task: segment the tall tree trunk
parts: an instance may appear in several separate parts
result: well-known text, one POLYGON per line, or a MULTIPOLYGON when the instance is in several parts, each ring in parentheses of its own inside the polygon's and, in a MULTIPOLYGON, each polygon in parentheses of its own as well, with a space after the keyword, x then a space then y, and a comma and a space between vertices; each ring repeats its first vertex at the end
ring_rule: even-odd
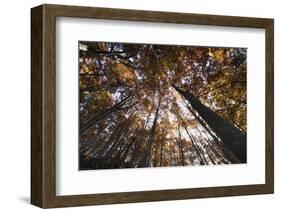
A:
MULTIPOLYGON (((211 148, 213 148, 209 143, 208 139, 204 138, 203 134, 202 133, 199 129, 198 127, 198 123, 190 122, 191 124, 196 126, 196 129, 200 136, 201 145, 203 146, 205 152, 212 163, 213 164, 215 165, 216 164, 213 158, 213 154, 212 156, 210 153, 211 150, 214 155, 213 149, 211 148)), ((217 158, 216 154, 215 157, 216 158, 217 158)))
POLYGON ((185 164, 184 154, 183 150, 183 146, 181 137, 180 128, 180 123, 178 123, 178 138, 175 138, 177 142, 179 150, 180 158, 182 166, 186 165, 185 164))
POLYGON ((126 148, 121 157, 120 155, 120 159, 121 158, 120 160, 122 167, 120 168, 127 167, 127 163, 126 160, 130 154, 130 150, 132 150, 132 147, 136 140, 137 139, 134 139, 130 141, 129 144, 127 144, 126 148))
POLYGON ((194 138, 190 133, 188 130, 186 123, 182 117, 180 116, 182 115, 176 114, 177 118, 178 118, 178 122, 181 123, 186 131, 187 134, 191 142, 193 148, 196 153, 196 155, 200 163, 200 165, 204 165, 205 163, 205 162, 198 147, 194 138))
POLYGON ((215 133, 221 140, 228 149, 233 152, 233 153, 242 163, 246 163, 246 155, 247 151, 246 146, 246 134, 244 133, 232 124, 210 109, 203 104, 192 94, 188 91, 184 91, 174 85, 172 86, 184 97, 206 122, 215 133))
POLYGON ((135 168, 135 163, 137 167, 138 166, 137 163, 139 161, 135 160, 138 158, 138 154, 140 150, 141 144, 144 139, 145 137, 146 139, 146 131, 145 131, 148 124, 149 118, 151 114, 152 113, 148 113, 145 124, 144 124, 143 128, 142 133, 138 134, 138 140, 137 138, 136 143, 133 150, 132 155, 128 163, 130 166, 131 164, 133 168, 134 166, 135 168))
POLYGON ((129 166, 130 164, 130 167, 135 167, 135 163, 138 156, 139 151, 141 146, 140 144, 143 140, 145 136, 145 134, 141 134, 140 136, 138 135, 137 139, 136 139, 134 147, 132 151, 130 159, 128 163, 129 166))
POLYGON ((160 156, 160 168, 162 166, 163 156, 163 145, 164 143, 162 139, 161 143, 161 147, 160 156))
POLYGON ((79 147, 80 152, 78 153, 83 154, 87 157, 90 154, 92 154, 92 152, 101 142, 100 134, 110 125, 108 124, 106 124, 105 127, 101 128, 100 126, 96 134, 95 135, 95 140, 91 140, 86 142, 87 143, 82 143, 82 140, 80 140, 79 147))
POLYGON ((216 146, 221 150, 225 157, 227 157, 227 160, 231 162, 232 163, 240 163, 240 160, 225 146, 220 142, 218 136, 215 135, 210 128, 202 118, 196 114, 196 113, 190 106, 186 105, 186 106, 193 115, 204 129, 206 130, 208 134, 206 135, 210 135, 213 139, 215 143, 216 146))
POLYGON ((156 131, 156 126, 159 114, 160 106, 160 99, 159 97, 157 109, 156 110, 154 119, 152 127, 150 133, 145 150, 144 155, 140 163, 140 167, 147 167, 149 164, 151 152, 151 149, 154 138, 156 131))
POLYGON ((113 143, 111 144, 102 158, 103 164, 104 166, 109 165, 113 158, 115 152, 117 151, 118 147, 122 148, 124 143, 125 142, 130 131, 130 127, 131 125, 134 121, 136 114, 134 111, 130 116, 125 122, 124 125, 123 123, 119 129, 120 130, 115 139, 113 143))
POLYGON ((169 153, 170 151, 171 160, 169 164, 169 166, 173 166, 178 165, 174 162, 176 162, 175 154, 174 145, 172 145, 171 147, 170 145, 169 153))

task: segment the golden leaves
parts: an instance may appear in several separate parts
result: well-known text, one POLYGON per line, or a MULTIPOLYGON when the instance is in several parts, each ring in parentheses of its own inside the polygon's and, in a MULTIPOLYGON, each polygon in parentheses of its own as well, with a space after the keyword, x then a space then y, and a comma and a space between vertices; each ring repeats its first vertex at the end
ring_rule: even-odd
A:
POLYGON ((213 48, 209 48, 209 55, 213 57, 216 61, 220 62, 220 63, 224 61, 224 56, 225 54, 224 49, 216 49, 214 50, 213 48))
POLYGON ((218 62, 223 62, 224 60, 224 50, 218 50, 214 52, 214 56, 215 60, 220 61, 218 62))
POLYGON ((122 63, 116 63, 114 67, 113 68, 113 72, 117 74, 117 78, 122 82, 127 82, 131 83, 135 81, 136 80, 136 76, 134 70, 128 66, 122 63))
POLYGON ((96 70, 96 68, 94 64, 88 65, 84 64, 80 66, 80 70, 79 73, 82 74, 93 74, 96 70))

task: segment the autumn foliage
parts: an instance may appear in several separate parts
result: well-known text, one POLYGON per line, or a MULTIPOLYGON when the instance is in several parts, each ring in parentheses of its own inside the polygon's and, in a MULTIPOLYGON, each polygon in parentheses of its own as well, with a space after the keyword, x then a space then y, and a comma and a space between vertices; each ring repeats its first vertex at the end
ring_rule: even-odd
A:
POLYGON ((246 163, 246 108, 247 104, 246 89, 247 49, 241 48, 197 47, 169 45, 112 43, 96 42, 79 42, 79 111, 80 117, 79 158, 79 166, 80 170, 97 169, 179 166, 229 164, 234 163, 246 163))

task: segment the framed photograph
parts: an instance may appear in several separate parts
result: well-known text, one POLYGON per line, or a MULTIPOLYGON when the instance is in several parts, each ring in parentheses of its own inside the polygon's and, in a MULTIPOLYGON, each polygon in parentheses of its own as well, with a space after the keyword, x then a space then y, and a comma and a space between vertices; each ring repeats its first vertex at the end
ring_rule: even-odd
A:
POLYGON ((31 9, 31 62, 32 104, 31 179, 31 203, 42 208, 154 201, 273 193, 274 189, 274 25, 273 19, 208 15, 86 7, 58 5, 42 5, 31 9))

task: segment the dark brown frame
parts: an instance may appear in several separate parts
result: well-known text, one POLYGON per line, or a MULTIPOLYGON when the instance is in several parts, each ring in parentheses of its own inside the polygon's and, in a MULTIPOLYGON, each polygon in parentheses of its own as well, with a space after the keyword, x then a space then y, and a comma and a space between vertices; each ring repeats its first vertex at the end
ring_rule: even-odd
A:
POLYGON ((84 7, 57 5, 42 5, 31 9, 31 115, 31 203, 37 206, 45 208, 90 205, 123 203, 140 202, 212 197, 246 195, 274 193, 274 19, 240 17, 175 13, 103 8, 84 7), (265 124, 266 122, 266 169, 266 183, 257 185, 228 186, 188 189, 179 189, 152 191, 130 192, 98 194, 82 195, 56 196, 56 114, 56 80, 56 67, 55 69, 56 59, 55 55, 56 49, 56 17, 60 16, 69 17, 103 19, 135 21, 156 22, 186 24, 239 27, 256 28, 260 28, 265 29, 266 35, 266 115, 265 124))

